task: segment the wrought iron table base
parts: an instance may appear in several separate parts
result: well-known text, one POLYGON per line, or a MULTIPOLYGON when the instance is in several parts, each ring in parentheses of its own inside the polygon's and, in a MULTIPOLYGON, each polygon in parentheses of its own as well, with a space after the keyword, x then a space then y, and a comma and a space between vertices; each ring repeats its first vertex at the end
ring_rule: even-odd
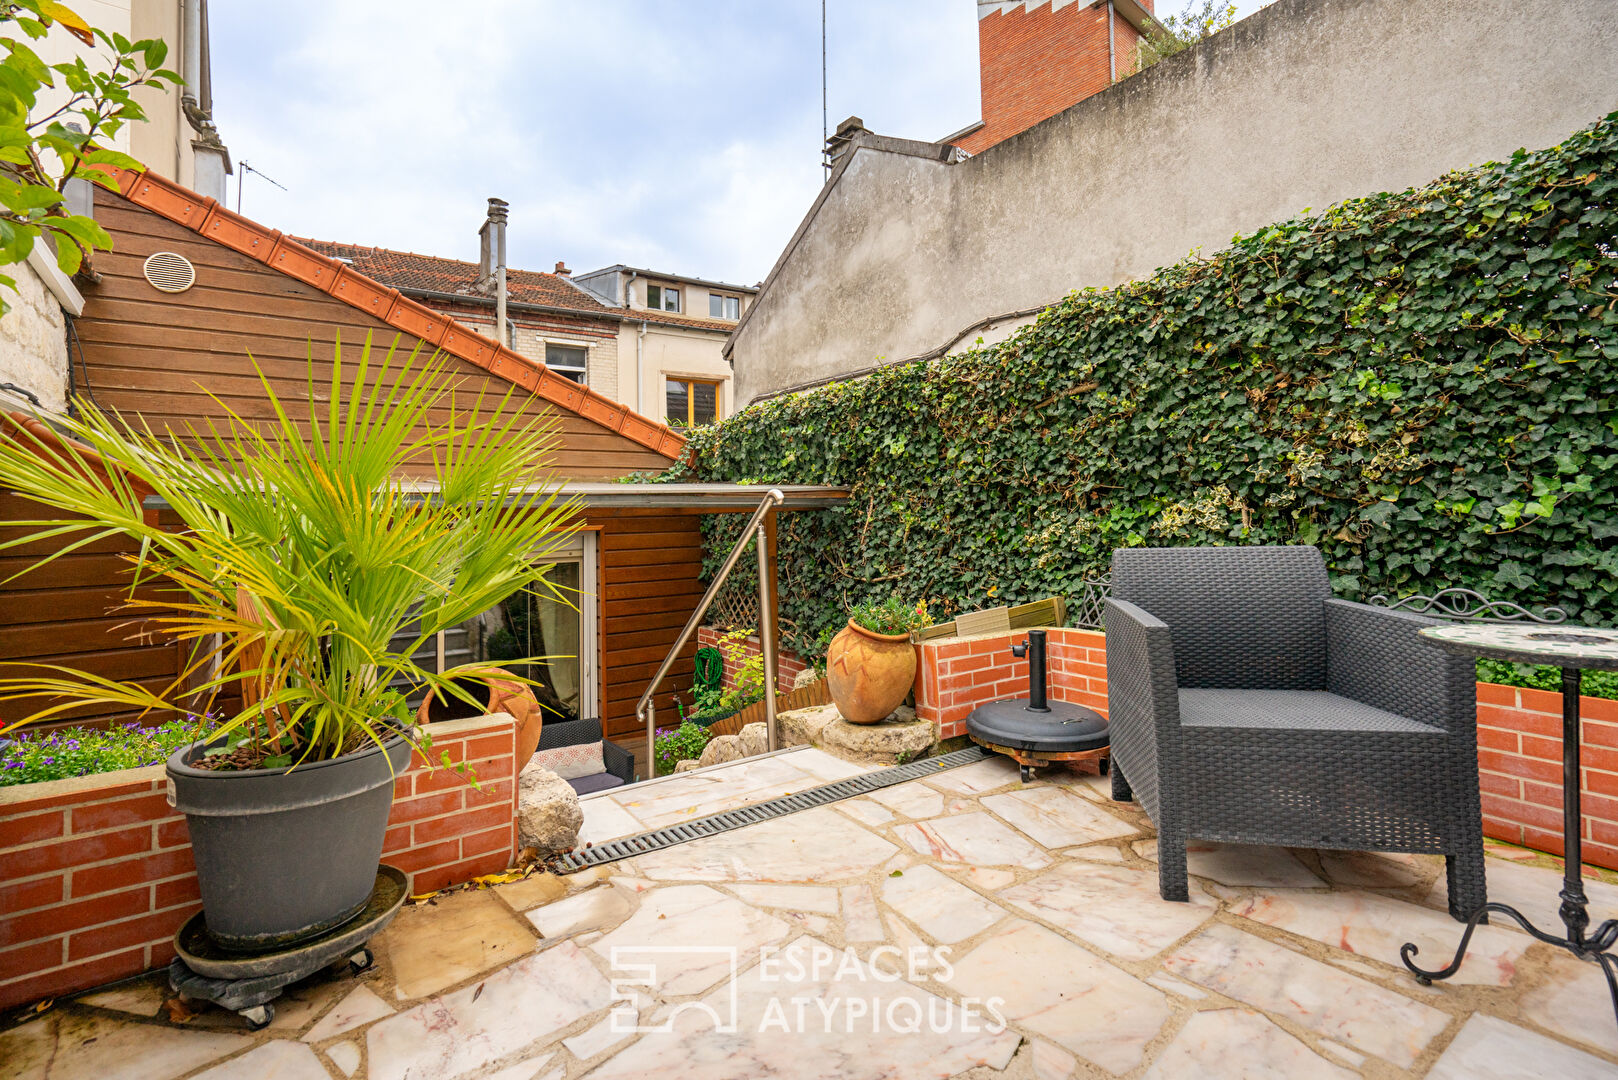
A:
POLYGON ((1411 960, 1420 952, 1414 943, 1405 943, 1400 950, 1401 960, 1423 986, 1451 977, 1460 969, 1476 926, 1492 912, 1509 917, 1538 941, 1565 949, 1580 959, 1600 964, 1613 1002, 1615 1021, 1618 1021, 1618 958, 1610 951, 1618 939, 1618 919, 1609 919, 1600 924, 1592 935, 1586 933, 1590 923, 1582 878, 1582 841, 1580 751, 1580 706, 1581 670, 1573 668, 1562 668, 1564 775, 1564 881, 1559 912, 1566 929, 1565 936, 1555 936, 1534 926, 1521 912, 1506 904, 1488 902, 1473 912, 1467 921, 1454 958, 1447 967, 1437 970, 1424 970, 1411 960))

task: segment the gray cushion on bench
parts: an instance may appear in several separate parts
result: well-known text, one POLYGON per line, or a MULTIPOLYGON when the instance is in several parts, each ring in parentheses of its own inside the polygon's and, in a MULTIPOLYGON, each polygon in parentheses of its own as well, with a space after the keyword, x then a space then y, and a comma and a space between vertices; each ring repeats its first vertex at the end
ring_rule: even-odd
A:
POLYGON ((569 784, 577 794, 583 795, 612 788, 623 785, 624 781, 619 777, 606 772, 588 776, 568 779, 569 784))

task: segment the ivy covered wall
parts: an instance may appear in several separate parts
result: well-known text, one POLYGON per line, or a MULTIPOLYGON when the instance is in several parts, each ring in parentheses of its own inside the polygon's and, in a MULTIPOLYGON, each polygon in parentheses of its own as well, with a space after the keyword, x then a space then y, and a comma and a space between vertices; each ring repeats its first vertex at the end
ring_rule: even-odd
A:
MULTIPOLYGON (((1272 226, 1208 257, 1195 255, 1140 282, 1074 294, 1008 341, 927 363, 890 366, 864 379, 755 405, 721 424, 691 432, 695 471, 705 480, 844 484, 853 494, 845 509, 784 515, 780 542, 783 644, 809 655, 849 603, 892 595, 930 600, 939 614, 1078 591, 1084 578, 1105 571, 1113 548, 1135 545, 1315 543, 1324 550, 1338 595, 1406 594, 1465 584, 1499 598, 1562 605, 1580 622, 1618 623, 1618 113, 1551 148, 1450 175, 1422 188, 1358 199, 1272 226)), ((732 520, 710 524, 710 563, 723 555, 732 520)))

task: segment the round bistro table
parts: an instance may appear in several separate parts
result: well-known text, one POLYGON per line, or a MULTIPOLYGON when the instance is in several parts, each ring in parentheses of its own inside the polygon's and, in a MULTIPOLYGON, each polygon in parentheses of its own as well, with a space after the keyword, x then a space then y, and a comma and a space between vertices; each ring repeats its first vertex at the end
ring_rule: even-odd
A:
POLYGON ((1562 675, 1563 723, 1564 874, 1560 910, 1566 933, 1559 936, 1538 929, 1518 910, 1501 903, 1487 902, 1470 915, 1451 965, 1435 972, 1419 968, 1411 959, 1419 950, 1411 942, 1401 946, 1401 959, 1422 984, 1451 977, 1459 970, 1476 927, 1491 911, 1509 917, 1538 940, 1566 949, 1582 960, 1598 963, 1604 971, 1618 1019, 1618 959, 1610 951, 1618 938, 1618 919, 1607 919, 1591 933, 1581 870, 1580 679, 1582 669, 1618 670, 1618 630, 1569 626, 1475 624, 1425 628, 1419 634, 1444 650, 1456 654, 1560 667, 1562 675))

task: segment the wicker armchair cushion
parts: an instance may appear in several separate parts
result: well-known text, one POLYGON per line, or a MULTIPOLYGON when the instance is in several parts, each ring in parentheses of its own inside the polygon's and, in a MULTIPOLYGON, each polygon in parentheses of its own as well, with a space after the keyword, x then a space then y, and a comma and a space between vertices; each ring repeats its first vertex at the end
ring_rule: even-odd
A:
POLYGON ((1305 733, 1314 731, 1421 734, 1444 736, 1443 729, 1323 691, 1279 691, 1211 689, 1188 689, 1179 691, 1180 722, 1184 727, 1233 728, 1287 730, 1305 733))
POLYGON ((1199 547, 1195 548, 1128 548, 1113 552, 1111 597, 1134 604, 1170 627, 1179 686, 1287 690, 1325 690, 1327 686, 1326 626, 1323 604, 1331 595, 1323 559, 1317 548, 1301 546, 1199 547))

